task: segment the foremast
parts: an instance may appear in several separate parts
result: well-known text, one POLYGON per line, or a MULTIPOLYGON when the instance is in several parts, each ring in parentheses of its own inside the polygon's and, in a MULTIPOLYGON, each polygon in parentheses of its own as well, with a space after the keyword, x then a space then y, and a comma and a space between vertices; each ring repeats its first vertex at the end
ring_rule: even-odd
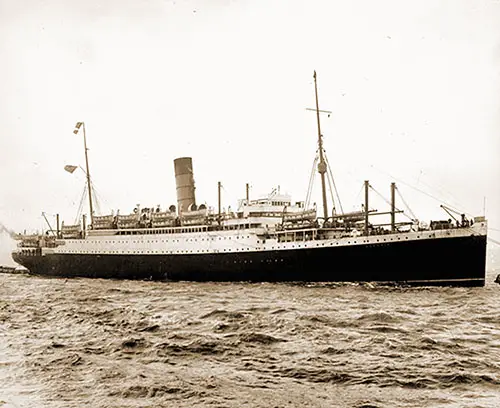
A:
POLYGON ((91 181, 89 167, 88 154, 88 150, 86 141, 85 122, 77 122, 74 132, 76 135, 81 127, 83 129, 83 133, 84 147, 86 167, 86 173, 88 192, 89 200, 90 220, 92 226, 94 223, 94 218, 92 194, 91 181))
POLYGON ((328 218, 327 195, 326 191, 326 187, 325 174, 327 170, 327 165, 325 161, 324 156, 322 137, 320 125, 320 114, 318 98, 317 83, 317 78, 316 71, 314 71, 315 92, 316 108, 317 121, 318 139, 319 158, 318 169, 321 179, 322 192, 323 210, 324 222, 327 222, 328 218))

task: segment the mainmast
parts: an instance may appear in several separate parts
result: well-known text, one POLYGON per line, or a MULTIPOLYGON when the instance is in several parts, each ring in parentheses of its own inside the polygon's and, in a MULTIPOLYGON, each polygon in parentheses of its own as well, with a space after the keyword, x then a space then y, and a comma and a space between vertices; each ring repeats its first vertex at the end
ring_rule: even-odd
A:
POLYGON ((316 106, 317 121, 318 137, 319 161, 318 166, 318 171, 321 177, 322 193, 323 209, 324 221, 326 222, 328 218, 327 197, 326 193, 326 189, 325 174, 327 170, 327 166, 324 160, 324 153, 323 149, 322 136, 320 126, 320 114, 318 98, 317 84, 317 80, 316 71, 314 71, 315 90, 316 106))
POLYGON ((88 159, 88 150, 86 142, 86 139, 85 126, 84 122, 79 122, 76 124, 76 128, 74 131, 75 134, 77 134, 80 127, 83 127, 84 148, 85 152, 86 170, 87 183, 89 199, 90 215, 91 225, 93 225, 93 209, 92 192, 90 175, 88 159))

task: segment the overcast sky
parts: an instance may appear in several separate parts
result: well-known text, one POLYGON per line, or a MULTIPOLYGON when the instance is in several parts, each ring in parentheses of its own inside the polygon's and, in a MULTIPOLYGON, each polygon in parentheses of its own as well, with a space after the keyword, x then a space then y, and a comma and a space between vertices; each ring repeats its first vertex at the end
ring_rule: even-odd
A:
MULTIPOLYGON (((389 197, 389 183, 394 180, 416 216, 424 220, 448 217, 429 195, 475 215, 482 215, 485 196, 492 237, 500 237, 500 0, 409 1, 219 0, 90 0, 84 1, 50 0, 0 1, 0 152, 0 222, 17 231, 45 228, 41 212, 47 212, 52 223, 57 212, 68 223, 73 223, 85 180, 83 172, 68 173, 63 170, 64 164, 84 165, 82 136, 72 134, 76 121, 85 121, 89 148, 90 171, 99 192, 104 213, 116 208, 127 214, 138 202, 143 206, 176 204, 173 159, 182 156, 192 156, 198 202, 216 206, 218 180, 224 184, 224 207, 245 195, 245 183, 250 182, 252 197, 267 193, 278 184, 296 200, 304 200, 315 152, 317 135, 315 114, 305 109, 314 107, 313 70, 318 72, 320 109, 333 111, 332 116, 321 115, 325 146, 345 211, 360 207, 362 181, 368 178, 375 189, 389 197)), ((374 197, 374 208, 384 210, 385 203, 374 197)), ((314 200, 320 202, 317 187, 314 200)))

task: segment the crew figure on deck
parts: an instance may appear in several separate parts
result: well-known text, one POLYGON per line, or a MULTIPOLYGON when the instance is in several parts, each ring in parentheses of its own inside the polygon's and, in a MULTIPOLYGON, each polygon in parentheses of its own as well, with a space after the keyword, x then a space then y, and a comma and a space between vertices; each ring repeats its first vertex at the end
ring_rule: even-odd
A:
POLYGON ((469 227, 469 220, 465 218, 465 214, 461 214, 462 220, 461 226, 464 227, 469 227))

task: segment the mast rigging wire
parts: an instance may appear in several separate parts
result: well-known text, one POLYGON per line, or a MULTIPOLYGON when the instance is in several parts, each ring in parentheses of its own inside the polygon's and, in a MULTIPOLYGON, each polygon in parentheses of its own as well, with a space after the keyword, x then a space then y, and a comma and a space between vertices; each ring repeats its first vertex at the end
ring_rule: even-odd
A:
POLYGON ((86 198, 87 194, 87 184, 84 184, 84 187, 82 195, 77 212, 74 224, 78 224, 79 220, 80 220, 83 209, 84 202, 86 198))
POLYGON ((94 186, 95 185, 91 185, 92 190, 94 194, 94 198, 95 203, 96 211, 97 214, 101 214, 101 210, 97 192, 94 186))
POLYGON ((331 179, 330 173, 327 170, 326 174, 327 176, 328 188, 329 186, 330 197, 332 201, 332 214, 335 214, 336 210, 335 202, 333 194, 333 190, 332 186, 333 182, 331 179))
POLYGON ((398 195, 401 199, 408 210, 412 216, 413 217, 412 221, 414 221, 418 220, 418 219, 407 203, 404 199, 398 188, 396 186, 396 190, 398 194, 398 195))
POLYGON ((363 183, 359 191, 356 196, 355 195, 354 201, 357 202, 364 188, 364 183, 363 183))
MULTIPOLYGON (((337 197, 338 203, 340 208, 341 214, 344 214, 343 208, 341 203, 340 196, 338 192, 330 165, 327 157, 325 153, 324 159, 327 165, 328 172, 327 174, 330 179, 331 177, 331 184, 333 184, 333 188, 337 197)), ((332 195, 332 200, 334 204, 334 208, 335 206, 335 202, 333 198, 333 193, 332 195)), ((330 189, 331 189, 331 185, 330 185, 330 189)), ((329 185, 330 183, 330 181, 329 180, 329 185)))
POLYGON ((305 209, 309 208, 310 201, 312 193, 312 188, 314 184, 314 180, 316 175, 316 171, 315 170, 317 165, 318 157, 317 152, 316 150, 316 155, 314 159, 311 173, 307 192, 305 204, 305 209))
MULTIPOLYGON (((403 215, 412 221, 416 221, 416 217, 411 210, 402 197, 401 198, 406 207, 413 217, 412 219, 408 214, 396 207, 395 208, 396 211, 402 211, 402 215, 403 215)), ((390 206, 392 206, 392 203, 388 200, 380 193, 374 188, 370 185, 370 188, 384 201, 390 206)), ((401 196, 399 192, 398 190, 398 194, 401 196)))
MULTIPOLYGON (((376 193, 384 202, 390 206, 393 204, 388 200, 372 186, 370 184, 370 189, 376 193)), ((401 211, 397 208, 396 209, 397 211, 401 211)))
MULTIPOLYGON (((452 208, 453 208, 453 206, 442 200, 436 197, 431 194, 424 191, 404 181, 393 176, 389 173, 378 168, 372 165, 371 166, 371 167, 380 172, 390 177, 398 182, 423 194, 437 201, 442 204, 444 204, 452 208)), ((469 216, 470 218, 471 214, 471 213, 467 211, 459 211, 469 216)))

